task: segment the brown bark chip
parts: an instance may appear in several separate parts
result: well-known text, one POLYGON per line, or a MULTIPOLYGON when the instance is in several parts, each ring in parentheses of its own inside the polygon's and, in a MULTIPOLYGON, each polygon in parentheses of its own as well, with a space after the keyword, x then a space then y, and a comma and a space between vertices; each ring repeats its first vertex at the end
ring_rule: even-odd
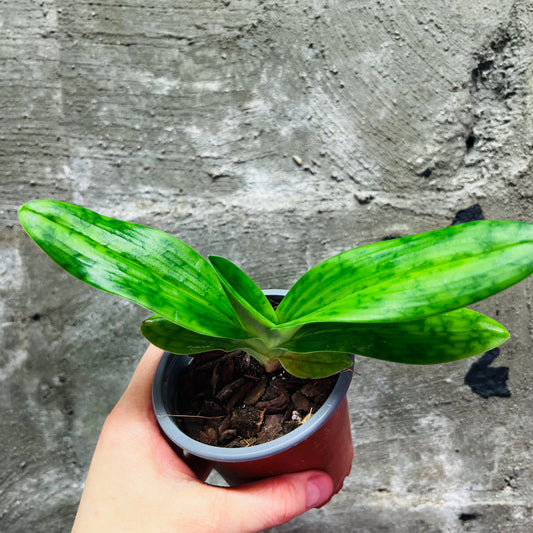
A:
POLYGON ((257 444, 264 443, 268 442, 282 435, 283 427, 283 414, 273 414, 271 415, 266 415, 261 429, 257 436, 257 444))
POLYGON ((291 397, 292 402, 295 407, 297 410, 309 412, 311 405, 309 401, 301 392, 297 391, 291 397))
POLYGON ((206 444, 231 448, 244 447, 271 441, 298 427, 315 413, 331 391, 335 382, 335 377, 318 380, 306 380, 293 377, 282 369, 269 374, 254 358, 240 349, 230 353, 218 351, 195 355, 190 364, 180 375, 178 403, 182 417, 174 418, 181 429, 191 437, 206 444))
POLYGON ((255 405, 264 394, 268 383, 268 378, 264 375, 260 380, 247 394, 244 399, 244 404, 251 405, 255 405))
POLYGON ((239 435, 245 438, 250 438, 256 436, 260 429, 266 412, 253 406, 245 406, 247 405, 236 408, 232 413, 231 418, 231 427, 236 430, 239 435))
POLYGON ((226 385, 216 394, 216 398, 221 402, 224 402, 230 399, 236 392, 240 390, 242 386, 246 383, 246 379, 243 377, 241 377, 226 385))
POLYGON ((232 381, 234 373, 234 363, 232 359, 229 359, 224 362, 222 373, 222 377, 224 381, 224 383, 229 383, 232 381))

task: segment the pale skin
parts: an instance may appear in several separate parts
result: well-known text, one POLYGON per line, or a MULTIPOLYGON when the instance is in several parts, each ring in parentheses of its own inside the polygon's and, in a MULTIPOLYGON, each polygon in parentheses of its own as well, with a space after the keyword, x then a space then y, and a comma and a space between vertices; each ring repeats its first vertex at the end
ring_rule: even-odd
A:
POLYGON ((212 487, 203 482, 208 473, 206 466, 200 463, 189 466, 174 452, 160 434, 151 403, 151 383, 162 351, 151 345, 140 362, 126 391, 105 421, 91 464, 72 533, 117 533, 121 532, 136 533, 217 532, 238 533, 255 532, 284 523, 311 508, 320 506, 329 500, 333 491, 332 479, 325 472, 310 471, 274 477, 235 488, 212 487))

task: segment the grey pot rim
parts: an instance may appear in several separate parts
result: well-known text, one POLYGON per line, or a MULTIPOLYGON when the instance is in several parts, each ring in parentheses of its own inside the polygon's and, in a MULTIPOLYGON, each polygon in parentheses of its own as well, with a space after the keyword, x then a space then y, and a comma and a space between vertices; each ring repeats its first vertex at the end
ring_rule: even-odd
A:
MULTIPOLYGON (((174 414, 167 411, 164 398, 163 385, 168 378, 169 368, 179 363, 181 367, 185 366, 191 357, 172 354, 165 351, 157 367, 152 386, 152 401, 155 415, 161 430, 170 441, 183 450, 196 456, 210 461, 227 462, 243 462, 263 459, 284 452, 310 437, 325 423, 336 410, 344 398, 351 382, 352 376, 351 371, 344 371, 338 374, 338 379, 331 393, 325 402, 315 414, 306 422, 289 433, 272 441, 244 448, 226 448, 208 445, 193 439, 180 430, 170 415, 174 414), (172 358, 180 358, 179 361, 172 358)), ((277 290, 264 290, 266 296, 284 296, 287 291, 277 290)))

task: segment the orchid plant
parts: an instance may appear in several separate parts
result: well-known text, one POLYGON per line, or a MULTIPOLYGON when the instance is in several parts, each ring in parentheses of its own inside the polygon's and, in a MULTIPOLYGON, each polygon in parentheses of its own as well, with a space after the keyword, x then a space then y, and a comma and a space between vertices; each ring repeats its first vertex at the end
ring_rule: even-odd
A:
POLYGON ((275 310, 255 283, 236 265, 223 257, 209 256, 207 260, 185 243, 162 231, 104 216, 79 206, 53 200, 37 200, 24 204, 19 211, 19 219, 26 232, 50 257, 71 274, 90 285, 132 301, 155 313, 141 324, 141 332, 153 344, 174 354, 192 354, 217 349, 227 350, 244 349, 269 369, 281 365, 296 377, 317 378, 328 376, 352 366, 349 353, 408 364, 432 364, 452 361, 478 354, 498 346, 510 336, 507 330, 495 320, 465 307, 515 284, 533 272, 533 224, 513 221, 476 221, 429 232, 361 246, 333 256, 311 269, 298 280, 275 310))

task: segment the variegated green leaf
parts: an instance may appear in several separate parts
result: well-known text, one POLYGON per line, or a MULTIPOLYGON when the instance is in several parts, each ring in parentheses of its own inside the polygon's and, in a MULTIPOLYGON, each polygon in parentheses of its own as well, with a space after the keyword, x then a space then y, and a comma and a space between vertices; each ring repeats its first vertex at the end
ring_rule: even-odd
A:
POLYGON ((221 282, 226 294, 238 317, 244 329, 255 335, 261 335, 277 322, 277 317, 271 305, 266 297, 253 281, 240 269, 230 261, 224 258, 216 256, 209 256, 208 258, 221 282))
POLYGON ((479 354, 503 343, 509 336, 508 332, 501 324, 486 316, 468 309, 460 309, 448 313, 437 315, 414 321, 393 323, 326 323, 305 325, 288 341, 280 345, 280 348, 298 352, 331 351, 346 352, 389 361, 411 364, 435 364, 453 361, 479 354))
POLYGON ((348 368, 352 365, 352 359, 346 354, 324 352, 302 353, 286 352, 278 359, 287 372, 297 377, 304 378, 318 379, 327 377, 348 368))
POLYGON ((156 313, 177 324, 202 334, 238 338, 247 337, 240 324, 210 264, 185 243, 164 232, 143 226, 106 217, 84 208, 62 202, 42 200, 30 202, 21 207, 18 214, 21 223, 30 236, 50 257, 71 274, 90 285, 130 300, 156 313))
POLYGON ((321 263, 302 276, 285 297, 277 309, 279 328, 314 322, 386 322, 411 320, 457 309, 487 297, 512 285, 533 272, 533 224, 509 221, 477 221, 435 231, 367 245, 344 252, 321 263))
POLYGON ((143 322, 141 326, 141 331, 143 335, 149 342, 162 349, 175 354, 189 355, 214 350, 219 350, 229 351, 245 347, 243 340, 209 336, 196 333, 171 322, 157 315, 154 315, 143 322))
POLYGON ((252 279, 247 276, 242 270, 229 260, 222 257, 210 255, 208 259, 214 268, 219 278, 224 280, 235 292, 243 304, 248 306, 252 309, 259 313, 271 323, 277 323, 277 317, 271 304, 265 295, 252 279))

